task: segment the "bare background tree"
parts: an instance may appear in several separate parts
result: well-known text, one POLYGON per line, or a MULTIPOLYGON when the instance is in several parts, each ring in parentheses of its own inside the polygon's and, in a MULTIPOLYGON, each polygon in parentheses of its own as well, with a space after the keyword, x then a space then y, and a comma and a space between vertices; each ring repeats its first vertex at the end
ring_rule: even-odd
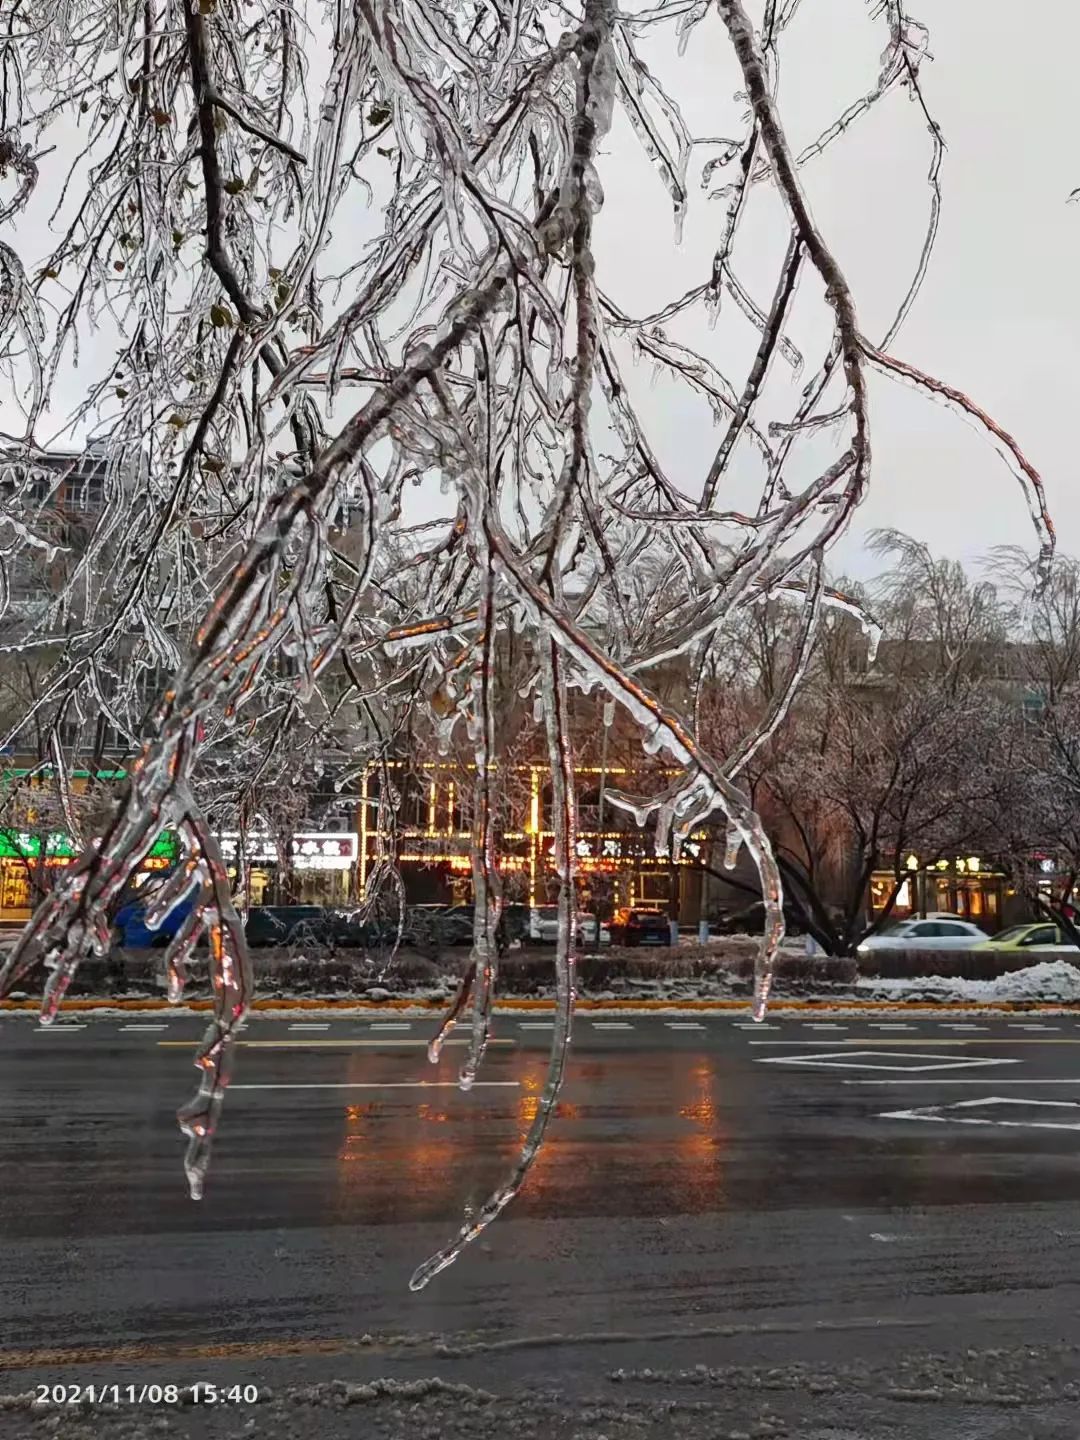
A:
POLYGON ((1039 478, 1010 437, 968 397, 891 353, 928 265, 937 224, 942 141, 919 88, 928 35, 897 0, 873 7, 885 45, 881 71, 811 145, 792 151, 776 89, 781 47, 802 16, 798 0, 765 0, 750 17, 740 0, 691 0, 623 12, 610 0, 555 6, 507 0, 477 10, 437 0, 359 0, 354 7, 215 0, 69 5, 25 0, 0 38, 0 154, 6 178, 0 357, 24 419, 4 466, 6 556, 50 545, 22 479, 77 356, 80 398, 63 423, 103 446, 103 506, 60 596, 20 642, 57 656, 33 703, 114 709, 146 673, 166 675, 125 792, 108 825, 41 905, 0 975, 3 992, 43 955, 51 971, 42 1018, 51 1019, 81 956, 107 944, 107 910, 165 824, 178 828, 190 857, 165 890, 198 896, 171 962, 208 932, 217 1011, 198 1054, 199 1092, 181 1113, 191 1194, 200 1195, 252 974, 203 786, 207 757, 227 745, 241 798, 304 715, 349 701, 359 716, 353 753, 378 755, 409 709, 437 704, 437 726, 466 734, 475 766, 472 863, 476 909, 472 1033, 461 1084, 470 1085, 486 1049, 496 977, 500 884, 494 857, 500 691, 494 658, 507 628, 531 652, 526 684, 544 718, 560 896, 557 1020, 544 1095, 512 1176, 412 1282, 422 1287, 512 1199, 542 1141, 562 1078, 572 1015, 576 800, 568 689, 602 691, 677 776, 647 801, 663 848, 716 815, 756 866, 765 913, 753 1008, 761 1017, 783 928, 781 882, 771 843, 745 791, 747 767, 782 725, 829 607, 859 608, 824 585, 824 551, 843 530, 872 480, 868 372, 880 371, 956 408, 988 433, 1025 490, 1045 572, 1053 546, 1039 478), (800 173, 874 108, 907 96, 896 120, 926 134, 930 161, 925 245, 895 282, 895 313, 882 332, 868 337, 838 258, 808 208, 800 173), (673 273, 671 301, 645 316, 606 286, 595 243, 612 120, 634 132, 682 229, 694 177, 721 199, 710 275, 673 273), (780 595, 797 609, 795 649, 763 712, 715 749, 697 725, 700 685, 747 611, 780 595), (715 454, 687 486, 659 458, 636 361, 709 404, 716 422, 715 454), (715 59, 717 116, 707 135, 692 134, 680 108, 670 28, 715 59), (755 295, 740 274, 744 217, 763 202, 778 221, 772 290, 755 295), (681 705, 665 704, 652 688, 657 666, 673 664, 690 674, 681 705), (44 249, 29 216, 47 217, 54 237, 44 249))

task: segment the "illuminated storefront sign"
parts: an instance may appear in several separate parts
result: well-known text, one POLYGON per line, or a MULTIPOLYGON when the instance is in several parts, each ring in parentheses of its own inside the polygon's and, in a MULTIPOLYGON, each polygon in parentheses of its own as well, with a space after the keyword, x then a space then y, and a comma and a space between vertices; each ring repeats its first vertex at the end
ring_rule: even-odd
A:
MULTIPOLYGON (((20 830, 0 829, 0 859, 15 859, 23 861, 39 861, 44 853, 46 867, 69 865, 79 853, 80 848, 73 838, 61 832, 53 832, 46 835, 20 830)), ((177 859, 179 852, 179 842, 175 832, 162 832, 149 852, 146 868, 166 868, 177 859)))
MULTIPOLYGON (((293 867, 299 871, 349 870, 356 862, 359 854, 359 837, 356 833, 334 832, 330 833, 300 833, 293 836, 290 845, 293 867)), ((249 863, 257 865, 277 864, 279 858, 277 845, 272 837, 266 834, 249 834, 246 838, 246 857, 249 863)), ((227 833, 218 837, 224 859, 231 861, 236 859, 240 837, 238 833, 227 833)))

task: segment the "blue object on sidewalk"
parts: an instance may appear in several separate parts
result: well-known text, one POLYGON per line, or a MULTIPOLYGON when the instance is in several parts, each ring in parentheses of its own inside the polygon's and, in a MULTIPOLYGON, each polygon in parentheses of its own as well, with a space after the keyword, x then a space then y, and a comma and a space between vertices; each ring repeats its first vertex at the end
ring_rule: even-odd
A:
POLYGON ((147 906, 137 901, 128 902, 118 911, 113 926, 121 933, 123 947, 133 949, 147 949, 167 944, 178 933, 194 906, 194 895, 188 894, 176 903, 161 921, 157 928, 151 929, 146 923, 147 906))

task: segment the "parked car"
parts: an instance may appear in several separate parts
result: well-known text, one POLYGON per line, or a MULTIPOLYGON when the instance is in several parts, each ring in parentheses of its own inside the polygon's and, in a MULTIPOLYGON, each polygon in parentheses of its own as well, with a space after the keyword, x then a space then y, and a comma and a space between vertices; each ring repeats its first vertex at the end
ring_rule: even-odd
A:
POLYGON ((925 918, 912 918, 896 922, 865 938, 857 948, 857 954, 865 954, 875 950, 929 950, 970 949, 984 944, 988 937, 977 925, 956 917, 929 917, 925 918))
POLYGON ((304 942, 327 943, 335 938, 333 920, 324 907, 312 905, 253 906, 249 911, 245 931, 248 945, 254 948, 304 942))
POLYGON ((671 942, 671 927, 668 915, 659 909, 621 908, 616 912, 609 927, 612 944, 631 946, 647 945, 668 946, 671 942))
POLYGON ((510 903, 503 906, 502 914, 502 925, 507 943, 519 940, 524 941, 530 939, 531 929, 531 910, 529 906, 519 903, 510 903))
MULTIPOLYGON (((760 900, 737 911, 722 913, 710 922, 710 933, 717 936, 734 935, 744 935, 759 936, 765 928, 767 916, 764 904, 760 900)), ((804 933, 804 918, 786 905, 783 912, 786 932, 790 937, 804 933)))
MULTIPOLYGON (((475 927, 475 905, 471 903, 446 908, 441 919, 446 937, 444 943, 452 945, 472 945, 475 927)), ((497 932, 497 941, 500 951, 504 951, 512 940, 526 938, 529 933, 528 907, 518 904, 510 904, 502 907, 497 932)))
POLYGON ((402 943, 411 948, 425 951, 441 949, 444 942, 442 918, 449 907, 443 904, 424 903, 409 906, 406 913, 402 934, 402 943))
POLYGON ((194 907, 195 898, 190 894, 178 902, 154 929, 146 924, 148 904, 140 900, 130 900, 119 909, 113 921, 114 930, 117 934, 121 945, 129 949, 147 949, 164 947, 176 936, 194 907))
MULTIPOLYGON (((470 903, 453 906, 430 904, 414 905, 409 908, 403 933, 403 943, 419 949, 471 946, 474 937, 475 921, 475 905, 470 903)), ((512 904, 503 907, 498 928, 497 939, 500 949, 505 949, 511 940, 525 937, 528 933, 528 907, 512 904)))
POLYGON ((1055 924, 1044 922, 1035 922, 1013 926, 982 942, 977 948, 982 952, 998 952, 1031 951, 1043 953, 1071 953, 1080 959, 1080 953, 1064 931, 1055 924))
MULTIPOLYGON (((556 943, 558 936, 558 921, 559 911, 557 906, 532 907, 529 919, 529 938, 538 943, 556 943)), ((590 912, 578 911, 577 920, 580 937, 584 943, 598 944, 610 944, 611 937, 609 927, 601 921, 598 939, 596 931, 596 916, 590 912)))
POLYGON ((609 945, 611 941, 610 923, 600 920, 598 929, 597 916, 593 912, 579 911, 578 916, 579 933, 584 944, 609 945))
POLYGON ((357 909, 332 909, 327 911, 324 922, 314 928, 315 938, 325 938, 334 944, 346 948, 365 948, 384 942, 392 941, 397 937, 397 918, 373 917, 362 918, 357 909))

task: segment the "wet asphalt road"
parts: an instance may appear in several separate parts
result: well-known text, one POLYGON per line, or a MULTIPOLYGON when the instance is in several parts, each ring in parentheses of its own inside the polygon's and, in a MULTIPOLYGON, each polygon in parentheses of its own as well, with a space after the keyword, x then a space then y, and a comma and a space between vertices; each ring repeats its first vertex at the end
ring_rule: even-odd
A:
MULTIPOLYGON (((1080 1016, 783 1019, 752 1028, 743 1016, 579 1018, 569 1078, 551 1138, 515 1205, 421 1295, 408 1292, 408 1276, 505 1174, 538 1103, 551 1029, 536 1017, 503 1016, 480 1082, 468 1096, 453 1084, 460 1045, 433 1068, 424 1059, 430 1020, 253 1018, 244 1035, 204 1201, 187 1199, 174 1109, 189 1093, 196 1020, 129 1015, 41 1032, 28 1015, 0 1018, 0 1392, 21 1393, 40 1383, 249 1382, 280 1396, 300 1384, 432 1377, 489 1390, 510 1406, 527 1396, 533 1421, 548 1402, 570 1408, 546 1416, 540 1432, 554 1436, 648 1434, 874 1437, 1070 1437, 1080 1436, 1080 1016), (612 1416, 580 1429, 587 1405, 614 1405, 612 1416)), ((390 1412, 340 1434, 397 1435, 390 1412)), ((318 1433, 333 1435, 341 1400, 328 1391, 318 1433)), ((528 1428, 520 1415, 491 1413, 493 1435, 528 1428)), ((185 1434, 231 1434, 219 1411, 185 1434)), ((432 1410, 431 1435, 460 1433, 432 1410)), ((401 1432, 424 1434, 419 1404, 401 1432)))

